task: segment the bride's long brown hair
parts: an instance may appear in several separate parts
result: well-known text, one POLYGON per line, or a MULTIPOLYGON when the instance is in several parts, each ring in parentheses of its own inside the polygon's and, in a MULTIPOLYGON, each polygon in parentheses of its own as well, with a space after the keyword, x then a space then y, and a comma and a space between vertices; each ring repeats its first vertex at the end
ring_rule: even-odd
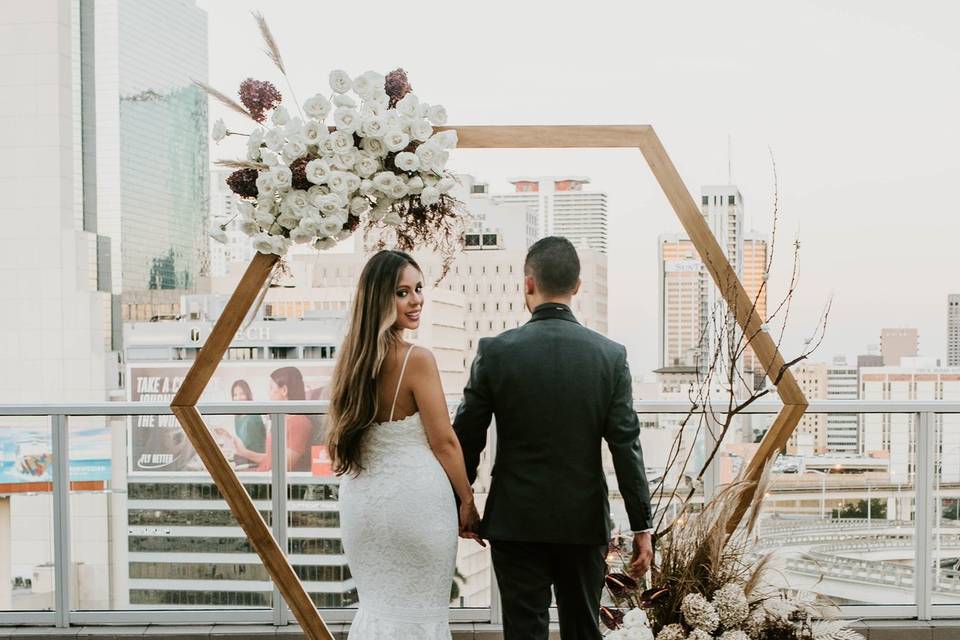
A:
POLYGON ((371 257, 362 270, 353 304, 349 326, 339 351, 332 378, 329 415, 328 452, 332 459, 334 472, 340 475, 362 471, 364 437, 379 411, 379 375, 386 357, 399 338, 393 327, 397 319, 395 294, 404 267, 410 265, 422 272, 416 261, 408 254, 400 251, 384 250, 371 257))

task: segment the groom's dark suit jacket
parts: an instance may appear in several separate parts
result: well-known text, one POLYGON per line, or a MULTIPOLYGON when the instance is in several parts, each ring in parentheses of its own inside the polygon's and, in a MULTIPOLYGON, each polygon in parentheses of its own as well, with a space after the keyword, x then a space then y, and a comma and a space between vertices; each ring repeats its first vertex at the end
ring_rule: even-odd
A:
POLYGON ((632 530, 639 531, 652 527, 650 500, 639 439, 639 425, 632 401, 632 383, 624 347, 580 325, 566 305, 549 303, 536 308, 529 323, 493 338, 481 339, 454 425, 464 453, 470 483, 475 480, 481 451, 485 448, 491 416, 496 418, 496 459, 480 532, 483 538, 494 540, 594 545, 605 544, 609 538, 609 503, 601 456, 602 439, 608 443, 632 530))

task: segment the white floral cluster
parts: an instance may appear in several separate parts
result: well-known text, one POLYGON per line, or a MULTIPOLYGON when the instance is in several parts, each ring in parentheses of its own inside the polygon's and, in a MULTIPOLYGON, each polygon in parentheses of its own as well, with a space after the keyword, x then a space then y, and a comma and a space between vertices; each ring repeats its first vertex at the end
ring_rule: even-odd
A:
POLYGON ((624 617, 622 625, 618 629, 608 632, 604 637, 608 640, 655 640, 646 614, 642 609, 634 608, 627 612, 624 617))
MULTIPOLYGON (((675 623, 664 626, 656 636, 656 640, 756 640, 765 636, 770 631, 779 631, 778 637, 801 637, 797 620, 803 618, 810 622, 809 610, 801 602, 784 598, 769 598, 751 605, 748 601, 743 589, 738 583, 728 583, 716 591, 710 601, 700 594, 692 593, 684 597, 681 604, 682 624, 675 623)), ((848 627, 850 623, 840 620, 812 622, 812 633, 804 636, 813 640, 862 640, 862 636, 848 627)))
MULTIPOLYGON (((271 114, 272 127, 255 129, 249 136, 246 160, 258 168, 256 202, 241 202, 239 209, 239 229, 252 238, 257 252, 284 255, 292 244, 311 243, 319 249, 329 249, 352 234, 351 216, 397 226, 403 221, 392 205, 406 199, 415 199, 423 206, 435 205, 456 183, 445 169, 450 150, 457 145, 456 131, 434 132, 433 127, 447 124, 445 107, 421 102, 415 94, 409 92, 390 109, 384 76, 371 70, 353 79, 343 70, 334 70, 329 75, 330 95, 317 94, 304 102, 301 117, 279 104, 271 114), (294 184, 294 165, 305 161, 306 184, 294 184)), ((221 120, 213 128, 214 141, 229 134, 221 120)))

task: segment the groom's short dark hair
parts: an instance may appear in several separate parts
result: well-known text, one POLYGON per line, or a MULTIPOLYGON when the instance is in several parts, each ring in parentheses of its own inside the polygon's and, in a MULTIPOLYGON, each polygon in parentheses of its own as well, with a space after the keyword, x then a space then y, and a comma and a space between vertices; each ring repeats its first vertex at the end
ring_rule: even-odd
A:
POLYGON ((539 290, 546 295, 564 295, 573 292, 577 284, 580 274, 580 262, 576 250, 573 245, 567 238, 559 236, 549 236, 539 240, 530 247, 527 253, 524 268, 525 275, 533 276, 539 290))

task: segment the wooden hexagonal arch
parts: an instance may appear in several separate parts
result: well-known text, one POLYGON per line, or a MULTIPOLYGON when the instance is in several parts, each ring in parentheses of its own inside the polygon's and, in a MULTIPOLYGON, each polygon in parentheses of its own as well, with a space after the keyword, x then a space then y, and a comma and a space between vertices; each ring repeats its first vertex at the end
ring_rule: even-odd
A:
MULTIPOLYGON (((743 474, 746 480, 758 480, 766 462, 784 446, 799 422, 807 406, 807 401, 771 337, 762 327, 762 320, 651 126, 645 125, 572 125, 568 126, 478 126, 444 127, 458 131, 458 148, 639 148, 670 203, 745 335, 752 336, 750 343, 761 363, 768 364, 766 374, 775 387, 784 405, 743 474)), ((257 254, 251 262, 183 382, 170 406, 225 499, 308 638, 312 640, 332 640, 332 636, 268 527, 214 440, 196 407, 199 398, 273 269, 277 256, 257 254)), ((752 492, 745 496, 735 519, 738 523, 752 497, 752 492)))

